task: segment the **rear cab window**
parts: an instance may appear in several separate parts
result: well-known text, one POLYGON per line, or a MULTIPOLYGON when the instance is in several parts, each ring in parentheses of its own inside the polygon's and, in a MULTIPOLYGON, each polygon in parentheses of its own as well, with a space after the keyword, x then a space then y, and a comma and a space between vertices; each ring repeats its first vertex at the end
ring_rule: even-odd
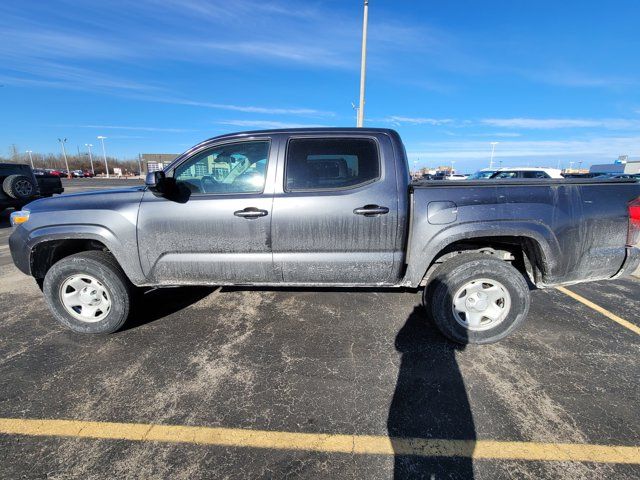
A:
POLYGON ((377 142, 369 138, 291 138, 288 143, 285 167, 285 191, 335 190, 355 188, 375 181, 381 177, 380 157, 377 142))

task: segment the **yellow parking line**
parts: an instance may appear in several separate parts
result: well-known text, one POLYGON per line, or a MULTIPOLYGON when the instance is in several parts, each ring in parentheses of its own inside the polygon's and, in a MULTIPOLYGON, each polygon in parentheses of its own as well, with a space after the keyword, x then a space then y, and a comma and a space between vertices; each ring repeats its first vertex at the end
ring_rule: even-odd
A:
POLYGON ((564 461, 633 464, 640 464, 640 447, 632 446, 495 441, 483 440, 453 440, 334 434, 304 433, 192 426, 103 422, 69 420, 0 418, 0 434, 12 434, 32 436, 48 436, 101 439, 112 439, 147 442, 181 443, 233 447, 372 455, 411 455, 425 457, 461 457, 477 459, 503 459, 541 461, 564 461))
POLYGON ((574 299, 592 309, 604 315, 615 322, 639 335, 640 335, 640 327, 612 313, 600 306, 577 294, 563 287, 556 287, 558 290, 574 299))

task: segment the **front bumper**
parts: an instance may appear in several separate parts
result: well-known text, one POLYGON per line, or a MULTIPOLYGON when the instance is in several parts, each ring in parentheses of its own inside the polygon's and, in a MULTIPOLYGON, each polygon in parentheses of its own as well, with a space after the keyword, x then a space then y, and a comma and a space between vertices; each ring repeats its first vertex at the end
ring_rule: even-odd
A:
POLYGON ((9 245, 12 258, 15 265, 20 271, 28 275, 31 275, 30 262, 30 256, 31 250, 27 242, 28 238, 28 231, 23 227, 17 226, 9 238, 9 245))

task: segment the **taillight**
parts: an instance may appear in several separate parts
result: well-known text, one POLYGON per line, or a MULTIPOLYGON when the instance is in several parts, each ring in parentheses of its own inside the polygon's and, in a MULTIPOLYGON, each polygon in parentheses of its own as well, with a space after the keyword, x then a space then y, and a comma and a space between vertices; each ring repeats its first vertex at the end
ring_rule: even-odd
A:
POLYGON ((635 246, 640 245, 640 198, 639 198, 629 203, 628 207, 629 213, 629 222, 627 242, 627 246, 635 246))

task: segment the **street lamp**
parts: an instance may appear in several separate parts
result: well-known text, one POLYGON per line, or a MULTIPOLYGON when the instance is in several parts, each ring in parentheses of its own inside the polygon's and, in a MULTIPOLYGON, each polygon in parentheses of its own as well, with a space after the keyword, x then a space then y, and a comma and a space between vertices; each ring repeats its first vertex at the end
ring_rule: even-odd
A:
POLYGON ((105 164, 106 174, 106 178, 109 178, 109 173, 105 148, 104 141, 107 137, 103 136, 99 136, 96 138, 100 140, 102 145, 103 157, 105 164))
POLYGON ((89 159, 90 157, 90 163, 91 167, 92 175, 95 176, 94 165, 93 165, 91 148, 94 146, 91 144, 85 144, 85 145, 88 149, 89 159))
POLYGON ((492 146, 490 162, 489 167, 490 169, 493 168, 493 162, 495 147, 499 142, 497 142, 493 141, 495 142, 490 142, 491 146, 492 146))
POLYGON ((66 168, 68 178, 71 178, 71 173, 69 169, 66 153, 65 146, 66 141, 67 143, 67 138, 58 138, 59 143, 60 142, 62 150, 66 168))
POLYGON ((450 175, 451 177, 454 173, 454 165, 455 161, 452 160, 451 163, 451 168, 450 175))
POLYGON ((364 0, 363 28, 362 35, 361 69, 360 88, 360 95, 357 113, 357 127, 363 127, 364 119, 365 91, 366 63, 367 30, 368 24, 368 0, 364 0))
POLYGON ((34 168, 33 160, 32 155, 32 151, 30 150, 28 150, 25 152, 29 154, 29 157, 32 169, 34 168))

